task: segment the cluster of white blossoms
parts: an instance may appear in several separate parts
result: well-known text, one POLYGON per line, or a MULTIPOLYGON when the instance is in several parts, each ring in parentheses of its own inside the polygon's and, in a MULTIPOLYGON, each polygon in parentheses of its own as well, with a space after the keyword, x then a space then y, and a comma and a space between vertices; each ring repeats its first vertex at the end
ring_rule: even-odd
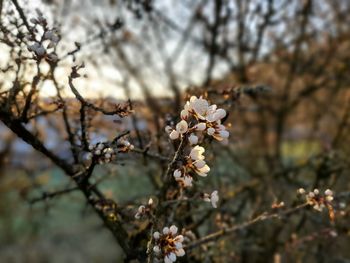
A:
POLYGON ((89 148, 90 152, 91 150, 92 155, 96 156, 97 159, 99 163, 108 163, 112 161, 116 154, 115 150, 107 145, 107 144, 102 143, 98 143, 95 145, 90 145, 89 148))
POLYGON ((169 133, 170 139, 175 140, 180 138, 186 134, 190 144, 194 145, 198 143, 198 133, 206 134, 214 138, 219 141, 225 141, 229 136, 229 132, 227 131, 225 126, 221 124, 221 120, 226 117, 226 112, 224 109, 218 108, 216 104, 210 105, 209 102, 201 97, 192 96, 189 101, 186 102, 185 106, 180 115, 182 120, 176 125, 175 130, 168 126, 166 127, 166 131, 169 133))
POLYGON ((52 62, 57 62, 58 58, 57 54, 53 50, 59 41, 59 37, 54 29, 47 29, 47 22, 45 18, 40 13, 37 18, 30 19, 30 22, 34 24, 33 30, 36 34, 34 35, 30 34, 27 36, 28 40, 29 40, 35 43, 28 45, 28 50, 34 53, 36 57, 40 59, 44 58, 52 62), (40 26, 43 28, 44 32, 39 35, 38 31, 35 27, 40 26))
POLYGON ((333 202, 334 196, 333 192, 329 189, 325 190, 323 195, 322 195, 318 189, 314 189, 314 190, 307 193, 304 188, 300 188, 299 190, 298 188, 298 194, 303 195, 305 196, 306 200, 315 210, 320 211, 327 207, 328 209, 331 205, 332 200, 333 202))
POLYGON ((153 232, 154 244, 153 251, 158 259, 164 259, 164 263, 171 263, 176 261, 177 257, 181 257, 185 255, 185 252, 183 248, 183 243, 184 239, 183 235, 177 235, 178 229, 175 225, 168 227, 164 227, 162 233, 158 232, 153 232))
POLYGON ((191 149, 189 156, 186 156, 184 163, 182 166, 174 171, 173 175, 176 181, 183 187, 191 187, 192 185, 193 178, 191 174, 196 174, 205 178, 210 170, 210 167, 206 164, 204 155, 202 154, 206 151, 205 150, 204 148, 198 145, 197 145, 191 149))
POLYGON ((206 177, 210 170, 210 168, 205 161, 204 155, 205 150, 202 146, 198 145, 204 136, 208 135, 219 141, 227 141, 229 134, 225 126, 221 124, 222 119, 226 117, 226 110, 219 108, 214 104, 210 106, 209 102, 201 97, 192 96, 189 101, 187 101, 184 108, 181 112, 181 121, 177 123, 175 129, 174 129, 169 126, 166 127, 166 131, 169 135, 170 139, 174 140, 179 139, 188 140, 189 144, 192 147, 188 156, 185 157, 181 167, 178 167, 172 174, 181 187, 192 187, 193 176, 197 175, 202 177, 206 177))

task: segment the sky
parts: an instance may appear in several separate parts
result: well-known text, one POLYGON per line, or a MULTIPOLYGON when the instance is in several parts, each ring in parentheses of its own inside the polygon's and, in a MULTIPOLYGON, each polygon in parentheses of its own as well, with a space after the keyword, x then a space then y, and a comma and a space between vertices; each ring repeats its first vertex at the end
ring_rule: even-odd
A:
MULTIPOLYGON (((152 32, 144 33, 150 31, 148 21, 144 19, 136 19, 133 13, 120 10, 115 6, 112 8, 104 4, 110 1, 100 1, 86 0, 82 1, 72 0, 52 1, 59 3, 55 5, 47 5, 38 0, 20 0, 20 4, 25 10, 29 19, 36 16, 35 9, 41 10, 51 23, 57 22, 61 24, 62 39, 58 46, 58 54, 63 54, 68 51, 74 49, 74 41, 84 43, 97 29, 91 26, 91 21, 98 21, 103 23, 107 21, 111 23, 120 16, 126 25, 122 28, 132 36, 133 47, 124 49, 131 63, 138 68, 140 76, 154 95, 159 96, 171 95, 169 84, 161 57, 168 57, 178 48, 177 44, 180 39, 181 35, 168 29, 167 37, 160 46, 152 32), (144 47, 145 51, 138 50, 137 45, 144 47)), ((87 76, 76 81, 76 87, 85 97, 110 96, 125 99, 125 91, 123 85, 125 78, 129 80, 132 98, 142 98, 142 93, 136 80, 129 76, 112 52, 106 55, 103 51, 103 47, 97 42, 83 48, 74 63, 71 58, 60 62, 57 77, 63 86, 68 87, 67 81, 71 66, 84 62, 86 66, 83 72, 87 76)), ((199 84, 202 80, 202 73, 206 62, 206 58, 201 50, 196 50, 187 43, 182 54, 175 63, 174 70, 179 87, 183 89, 190 85, 199 84), (191 57, 193 65, 188 63, 188 57, 191 57)), ((155 1, 160 4, 155 8, 166 13, 176 24, 183 26, 189 20, 190 14, 178 1, 171 0, 167 1, 155 1)), ((41 96, 55 96, 56 92, 50 82, 45 82, 40 92, 41 96)), ((67 87, 64 92, 66 96, 74 96, 67 87)), ((120 37, 121 33, 117 32, 115 37, 120 37)), ((11 83, 11 78, 6 76, 8 82, 11 83)), ((3 48, 0 44, 0 50, 5 53, 3 48)), ((48 66, 42 65, 44 71, 48 66)))

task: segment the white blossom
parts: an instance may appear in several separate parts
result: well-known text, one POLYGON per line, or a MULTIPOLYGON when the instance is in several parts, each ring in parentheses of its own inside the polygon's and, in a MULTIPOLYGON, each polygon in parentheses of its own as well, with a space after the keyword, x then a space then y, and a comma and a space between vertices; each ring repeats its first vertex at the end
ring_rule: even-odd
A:
POLYGON ((181 134, 183 134, 187 132, 188 128, 188 124, 185 120, 181 120, 176 126, 176 131, 181 134))
POLYGON ((198 98, 194 96, 193 95, 190 99, 190 103, 191 107, 195 112, 197 114, 198 118, 205 120, 205 117, 207 113, 209 106, 209 104, 207 100, 200 98, 198 98))
POLYGON ((203 155, 203 154, 205 151, 206 150, 202 147, 198 145, 197 145, 191 150, 190 155, 191 159, 194 160, 203 160, 206 158, 203 155))
POLYGON ((153 251, 157 259, 163 258, 164 262, 169 263, 175 262, 177 259, 177 257, 181 257, 185 255, 185 250, 183 249, 183 245, 184 237, 181 235, 177 235, 178 229, 175 225, 171 225, 173 226, 163 228, 163 235, 158 232, 154 232, 153 236, 155 244, 153 248, 153 251))

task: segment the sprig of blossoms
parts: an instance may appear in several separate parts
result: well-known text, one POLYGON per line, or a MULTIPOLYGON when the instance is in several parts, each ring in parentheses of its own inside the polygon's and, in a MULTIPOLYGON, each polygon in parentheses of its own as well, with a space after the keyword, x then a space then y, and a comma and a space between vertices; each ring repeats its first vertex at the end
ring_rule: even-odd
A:
POLYGON ((30 18, 30 22, 35 25, 32 28, 33 34, 28 34, 27 39, 33 44, 28 44, 28 50, 34 53, 35 57, 39 60, 43 58, 50 62, 58 62, 58 57, 54 50, 53 50, 56 46, 60 39, 55 29, 53 28, 50 29, 48 28, 46 19, 43 16, 39 11, 37 18, 30 18), (43 32, 39 33, 38 27, 41 27, 43 32))
POLYGON ((177 235, 178 229, 175 225, 171 225, 173 226, 163 228, 162 233, 158 232, 158 231, 153 233, 154 242, 155 244, 153 248, 153 252, 154 252, 157 258, 163 258, 165 263, 171 263, 176 261, 177 257, 181 257, 185 255, 185 252, 183 248, 183 243, 184 239, 183 235, 177 235))
POLYGON ((204 155, 202 154, 206 151, 205 150, 204 148, 198 145, 195 146, 195 147, 191 149, 191 151, 188 156, 186 156, 184 160, 184 164, 179 168, 174 171, 173 175, 175 179, 181 186, 186 187, 191 187, 193 179, 192 174, 196 174, 202 177, 206 177, 209 171, 210 171, 210 167, 206 164, 204 155))
POLYGON ((180 114, 181 120, 176 125, 174 129, 169 126, 167 126, 165 130, 169 135, 170 139, 175 140, 182 138, 183 139, 187 139, 189 144, 193 147, 189 152, 189 153, 184 159, 181 166, 176 169, 172 174, 181 187, 191 187, 192 185, 194 175, 198 175, 202 177, 206 177, 210 170, 210 167, 206 163, 204 155, 205 149, 201 146, 199 144, 202 138, 208 135, 219 141, 225 141, 229 137, 229 133, 224 125, 221 124, 222 119, 226 117, 226 110, 219 108, 214 104, 210 106, 209 102, 201 97, 192 96, 189 101, 188 100, 180 114))
POLYGON ((313 208, 314 209, 321 212, 326 208, 328 209, 330 219, 333 221, 334 219, 334 212, 333 205, 332 200, 333 202, 334 196, 333 191, 329 189, 325 190, 323 194, 317 189, 314 189, 314 190, 307 193, 304 188, 300 188, 299 190, 298 188, 298 194, 303 195, 305 198, 308 204, 310 204, 313 208))

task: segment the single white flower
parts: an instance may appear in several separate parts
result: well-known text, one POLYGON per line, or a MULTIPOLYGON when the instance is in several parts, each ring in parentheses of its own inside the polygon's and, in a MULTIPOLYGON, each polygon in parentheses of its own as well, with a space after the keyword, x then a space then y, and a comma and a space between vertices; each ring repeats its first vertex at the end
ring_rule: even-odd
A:
POLYGON ((170 134, 169 136, 171 140, 175 140, 179 138, 179 132, 177 130, 173 130, 170 134))
POLYGON ((197 145, 191 150, 190 155, 191 159, 194 160, 203 160, 206 158, 203 155, 203 154, 205 151, 206 150, 202 147, 198 145, 197 145))
POLYGON ((188 139, 191 145, 194 145, 198 143, 198 137, 196 135, 192 134, 191 134, 188 139))
POLYGON ((153 248, 153 252, 158 256, 163 252, 164 260, 164 262, 169 263, 175 262, 177 259, 177 257, 181 257, 185 255, 185 250, 184 252, 183 245, 184 237, 181 235, 174 236, 178 233, 178 229, 175 225, 171 225, 173 226, 163 228, 163 234, 160 234, 159 232, 155 232, 153 235, 155 240, 154 241, 155 244, 153 248), (155 233, 157 233, 157 238, 155 238, 155 233))
POLYGON ((198 118, 204 120, 205 120, 209 106, 209 104, 207 100, 201 98, 197 99, 199 98, 192 96, 190 102, 192 108, 195 112, 198 118))
POLYGON ((185 120, 181 120, 176 126, 176 131, 181 134, 183 134, 187 132, 188 128, 188 124, 185 120))

